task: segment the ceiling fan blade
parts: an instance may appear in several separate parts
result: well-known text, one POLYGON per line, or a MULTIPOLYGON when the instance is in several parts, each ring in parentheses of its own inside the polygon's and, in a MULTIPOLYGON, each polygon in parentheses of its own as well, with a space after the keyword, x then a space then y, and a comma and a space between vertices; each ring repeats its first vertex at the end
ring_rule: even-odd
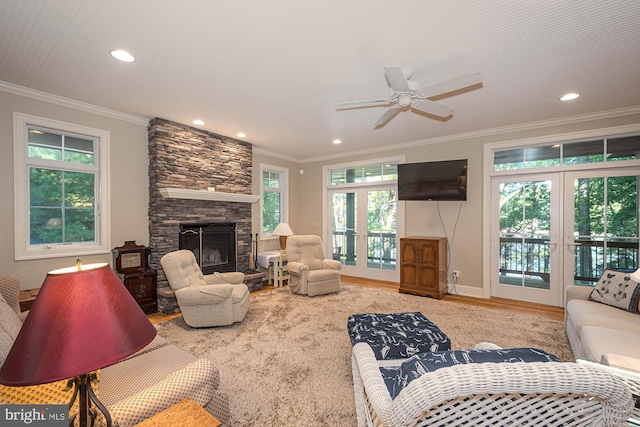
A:
POLYGON ((410 90, 405 75, 400 67, 385 67, 385 73, 387 78, 389 82, 390 87, 396 92, 407 92, 410 90))
POLYGON ((394 117, 400 111, 400 107, 392 107, 388 109, 387 109, 383 115, 377 120, 374 126, 375 127, 383 126, 385 124, 394 117))
POLYGON ((482 77, 480 73, 476 73, 469 75, 460 77, 449 80, 422 88, 421 90, 425 97, 428 98, 462 89, 482 83, 482 77))
POLYGON ((426 99, 416 101, 411 104, 411 108, 421 111, 425 113, 441 117, 447 117, 453 114, 453 110, 438 103, 426 99))
POLYGON ((357 101, 352 101, 346 102, 336 103, 336 110, 340 110, 347 109, 368 107, 381 106, 389 104, 390 100, 382 98, 384 99, 377 99, 357 101))

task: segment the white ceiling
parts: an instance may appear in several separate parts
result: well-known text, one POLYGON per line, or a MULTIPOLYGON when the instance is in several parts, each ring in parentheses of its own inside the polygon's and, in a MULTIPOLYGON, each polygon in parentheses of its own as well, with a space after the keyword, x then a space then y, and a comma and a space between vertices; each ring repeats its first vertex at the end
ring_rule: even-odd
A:
POLYGON ((640 106, 640 1, 636 0, 412 0, 408 1, 352 0, 301 1, 297 0, 0 0, 0 81, 29 88, 145 118, 160 117, 187 124, 197 117, 207 122, 203 129, 230 137, 243 130, 254 147, 299 161, 328 158, 454 135, 640 106), (411 67, 422 86, 479 71, 484 80, 483 88, 438 100, 456 112, 448 121, 435 120, 412 111, 402 112, 381 129, 372 128, 385 107, 336 111, 335 102, 385 97, 388 91, 383 66, 411 67), (132 64, 115 61, 108 52, 125 48, 137 58, 132 64), (578 100, 562 103, 557 98, 572 90, 583 95, 578 100), (330 143, 335 137, 345 141, 339 147, 330 143))

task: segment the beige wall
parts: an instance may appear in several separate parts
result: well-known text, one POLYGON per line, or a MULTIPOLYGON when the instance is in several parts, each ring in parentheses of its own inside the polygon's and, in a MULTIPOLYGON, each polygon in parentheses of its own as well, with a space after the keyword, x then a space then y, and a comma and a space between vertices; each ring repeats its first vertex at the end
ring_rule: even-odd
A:
MULTIPOLYGON (((577 123, 527 129, 516 132, 506 132, 472 138, 435 144, 427 144, 417 147, 380 152, 317 162, 306 163, 301 166, 305 171, 303 176, 300 211, 300 233, 320 234, 321 230, 312 227, 313 222, 323 222, 322 191, 322 169, 325 165, 357 162, 367 159, 376 159, 404 154, 408 162, 415 162, 467 158, 469 162, 468 167, 468 200, 463 202, 450 253, 450 270, 460 270, 457 292, 482 297, 484 256, 483 237, 483 154, 484 144, 546 137, 634 124, 640 124, 640 115, 635 114, 606 119, 593 120, 577 123)), ((445 228, 450 241, 454 231, 455 220, 458 214, 459 202, 440 202, 440 212, 444 223, 444 230, 441 223, 436 203, 424 201, 406 201, 405 206, 405 235, 438 236, 445 236, 445 228)))
MULTIPOLYGON (((74 265, 77 257, 57 258, 42 260, 14 261, 14 249, 13 130, 13 111, 109 131, 111 146, 110 154, 111 247, 120 246, 127 240, 135 240, 140 244, 148 244, 148 220, 147 135, 146 124, 137 124, 92 113, 6 92, 0 91, 0 196, 2 200, 0 207, 0 240, 0 275, 16 275, 20 280, 22 289, 40 287, 48 270, 74 265)), ((111 262, 113 257, 109 254, 81 257, 83 262, 111 262)))

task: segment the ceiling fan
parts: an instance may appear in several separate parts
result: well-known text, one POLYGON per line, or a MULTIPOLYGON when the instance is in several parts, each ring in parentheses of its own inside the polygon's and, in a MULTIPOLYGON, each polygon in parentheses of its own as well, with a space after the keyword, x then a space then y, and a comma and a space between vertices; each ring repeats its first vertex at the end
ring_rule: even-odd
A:
POLYGON ((379 118, 374 127, 380 127, 384 125, 404 108, 408 107, 432 115, 445 118, 453 115, 453 110, 429 99, 445 94, 482 84, 482 76, 478 73, 456 78, 432 85, 423 87, 416 81, 411 79, 413 72, 411 68, 385 67, 385 73, 390 86, 389 91, 389 96, 386 98, 336 103, 336 110, 391 105, 389 109, 379 118))

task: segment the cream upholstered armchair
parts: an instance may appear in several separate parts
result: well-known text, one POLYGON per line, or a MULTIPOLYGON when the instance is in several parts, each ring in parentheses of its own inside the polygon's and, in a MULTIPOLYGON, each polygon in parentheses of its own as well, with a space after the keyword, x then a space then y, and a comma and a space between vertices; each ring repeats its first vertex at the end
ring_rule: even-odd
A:
POLYGON ((161 260, 161 264, 170 286, 174 290, 177 302, 182 312, 185 322, 192 327, 208 327, 229 325, 243 320, 249 308, 249 289, 244 283, 244 273, 216 273, 204 276, 198 265, 194 254, 188 250, 179 250, 164 255, 161 260))
POLYGON ((294 293, 314 296, 332 293, 340 291, 340 269, 342 265, 339 261, 325 258, 322 242, 318 235, 294 235, 289 237, 286 244, 287 260, 287 269, 289 273, 289 286, 294 293))

